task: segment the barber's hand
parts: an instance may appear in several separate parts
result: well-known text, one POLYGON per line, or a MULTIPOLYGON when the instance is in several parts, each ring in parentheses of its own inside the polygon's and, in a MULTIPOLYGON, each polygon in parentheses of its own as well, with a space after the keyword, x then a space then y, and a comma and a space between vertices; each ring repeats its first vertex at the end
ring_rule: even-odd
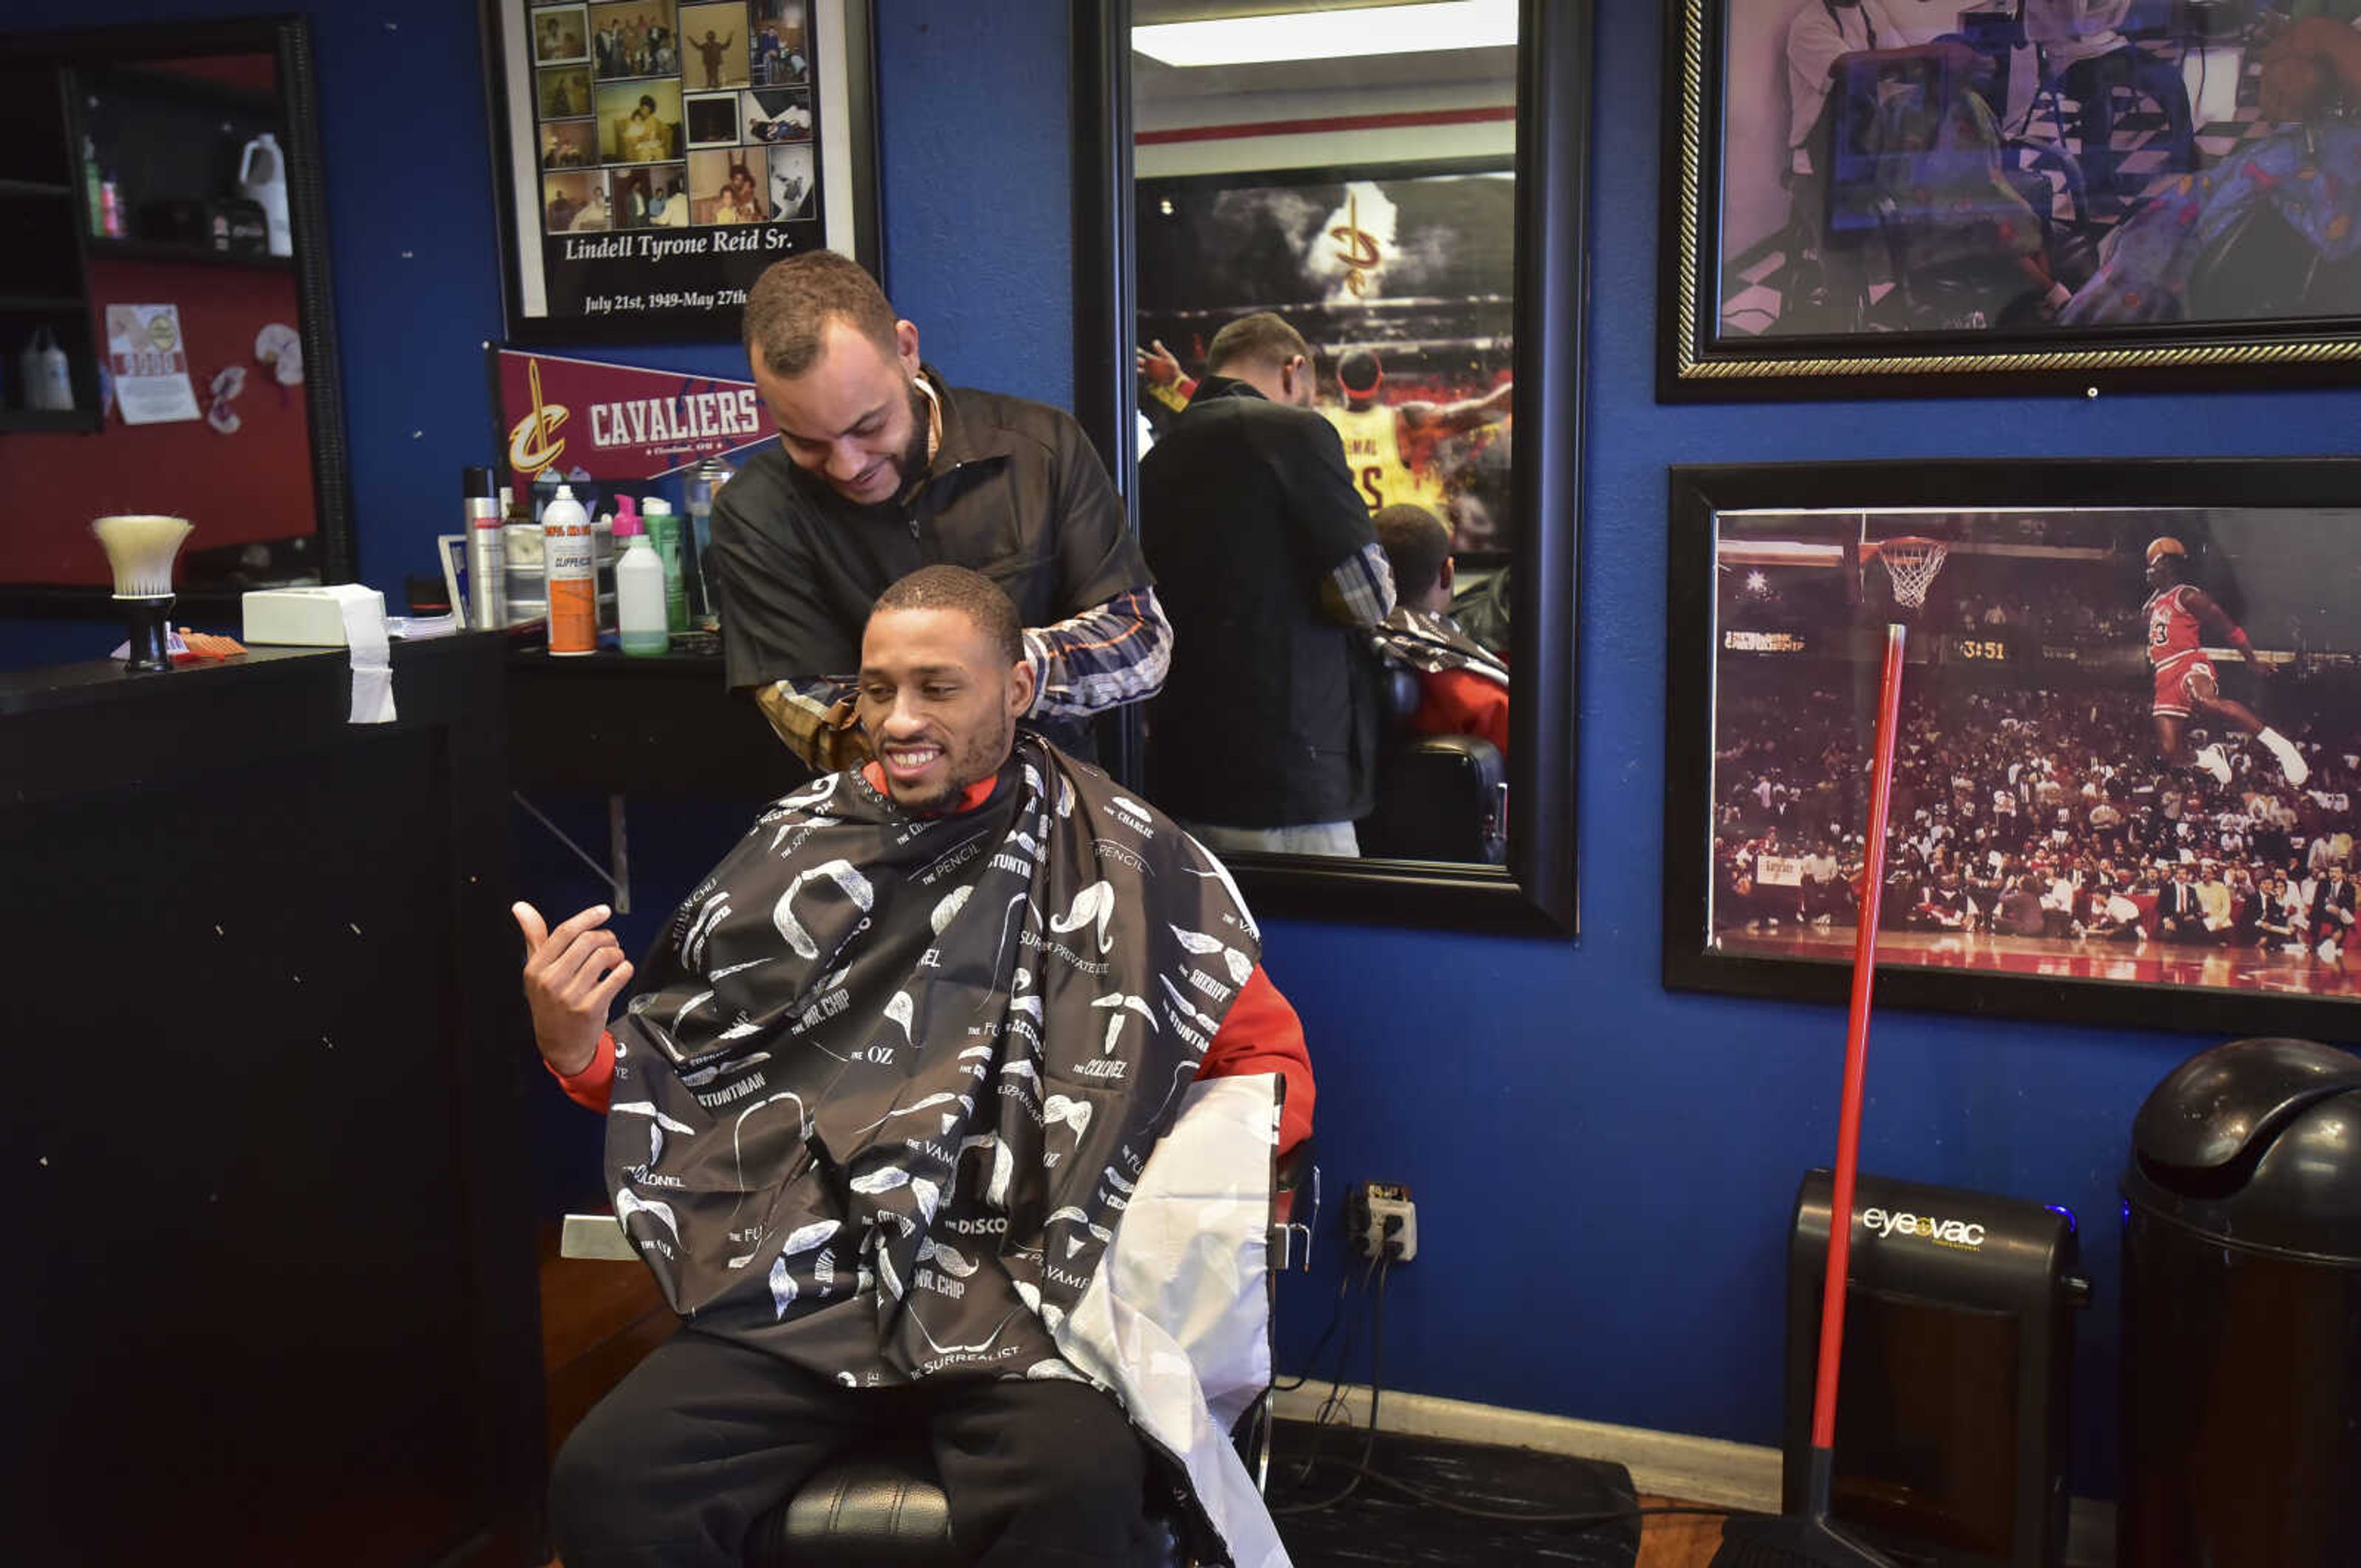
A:
POLYGON ((1159 340, 1152 340, 1148 347, 1136 349, 1137 371, 1153 386, 1169 386, 1176 384, 1183 377, 1183 369, 1178 358, 1159 340))
POLYGON ((631 978, 633 970, 613 932, 602 928, 611 911, 603 904, 582 911, 552 930, 533 905, 521 901, 511 908, 527 945, 523 978, 537 1047, 551 1068, 569 1078, 586 1069, 596 1055, 612 1002, 631 978))

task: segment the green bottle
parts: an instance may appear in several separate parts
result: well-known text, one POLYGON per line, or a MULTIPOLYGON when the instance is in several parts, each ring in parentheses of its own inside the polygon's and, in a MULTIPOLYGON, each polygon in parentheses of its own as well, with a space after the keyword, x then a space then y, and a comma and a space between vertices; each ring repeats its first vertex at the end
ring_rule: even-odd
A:
POLYGON ((642 518, 651 545, 663 564, 667 628, 671 635, 679 636, 689 630, 687 604, 681 548, 681 521, 663 497, 650 497, 643 502, 642 518))

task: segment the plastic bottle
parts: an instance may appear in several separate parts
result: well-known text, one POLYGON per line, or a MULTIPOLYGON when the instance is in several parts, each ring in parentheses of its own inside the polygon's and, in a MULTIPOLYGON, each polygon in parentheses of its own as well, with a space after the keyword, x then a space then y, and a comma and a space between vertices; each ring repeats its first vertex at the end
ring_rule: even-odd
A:
POLYGON ((74 407, 70 364, 49 326, 38 328, 19 357, 25 407, 29 410, 67 411, 74 407))
POLYGON ((93 236, 104 236, 108 233, 102 206, 103 173, 92 137, 85 135, 82 140, 82 167, 87 219, 93 236))
POLYGON ((264 208, 269 253, 275 257, 290 257, 292 253, 284 157, 272 133, 263 132, 246 144, 242 151, 237 181, 240 192, 264 208))
POLYGON ((664 568, 628 496, 619 497, 612 532, 621 553, 614 567, 620 640, 625 654, 642 656, 662 654, 668 650, 664 568))
POLYGON ((466 623, 472 630, 495 630, 505 626, 507 598, 502 504, 499 499, 493 471, 488 466, 467 466, 462 474, 468 582, 466 623))
POLYGON ((686 584, 683 573, 682 519, 673 513, 670 503, 663 497, 649 497, 642 502, 642 518, 652 547, 662 564, 664 575, 666 625, 670 634, 683 635, 690 630, 686 584))
POLYGON ((549 652, 559 656, 585 655, 595 652, 597 634, 597 585, 594 536, 588 515, 566 485, 561 484, 543 514, 549 652))

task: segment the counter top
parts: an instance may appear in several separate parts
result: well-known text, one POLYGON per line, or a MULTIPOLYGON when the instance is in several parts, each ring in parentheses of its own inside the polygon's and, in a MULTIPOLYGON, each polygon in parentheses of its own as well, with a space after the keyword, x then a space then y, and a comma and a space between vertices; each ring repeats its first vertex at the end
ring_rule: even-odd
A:
MULTIPOLYGON (((119 660, 106 659, 0 673, 0 717, 101 704, 212 694, 224 683, 248 684, 314 676, 325 660, 341 671, 347 663, 344 647, 264 647, 225 660, 203 660, 178 665, 170 671, 133 672, 119 660)), ((390 643, 391 661, 396 670, 422 661, 467 656, 456 652, 482 639, 474 633, 390 643)))

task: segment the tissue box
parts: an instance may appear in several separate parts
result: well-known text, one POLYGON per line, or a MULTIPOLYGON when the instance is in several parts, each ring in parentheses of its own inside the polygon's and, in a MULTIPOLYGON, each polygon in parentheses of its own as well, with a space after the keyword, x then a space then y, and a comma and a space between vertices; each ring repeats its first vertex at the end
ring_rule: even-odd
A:
POLYGON ((383 595, 356 584, 252 590, 242 595, 245 642, 250 646, 259 644, 336 647, 347 644, 342 604, 346 597, 359 595, 374 601, 379 623, 383 618, 383 595))

